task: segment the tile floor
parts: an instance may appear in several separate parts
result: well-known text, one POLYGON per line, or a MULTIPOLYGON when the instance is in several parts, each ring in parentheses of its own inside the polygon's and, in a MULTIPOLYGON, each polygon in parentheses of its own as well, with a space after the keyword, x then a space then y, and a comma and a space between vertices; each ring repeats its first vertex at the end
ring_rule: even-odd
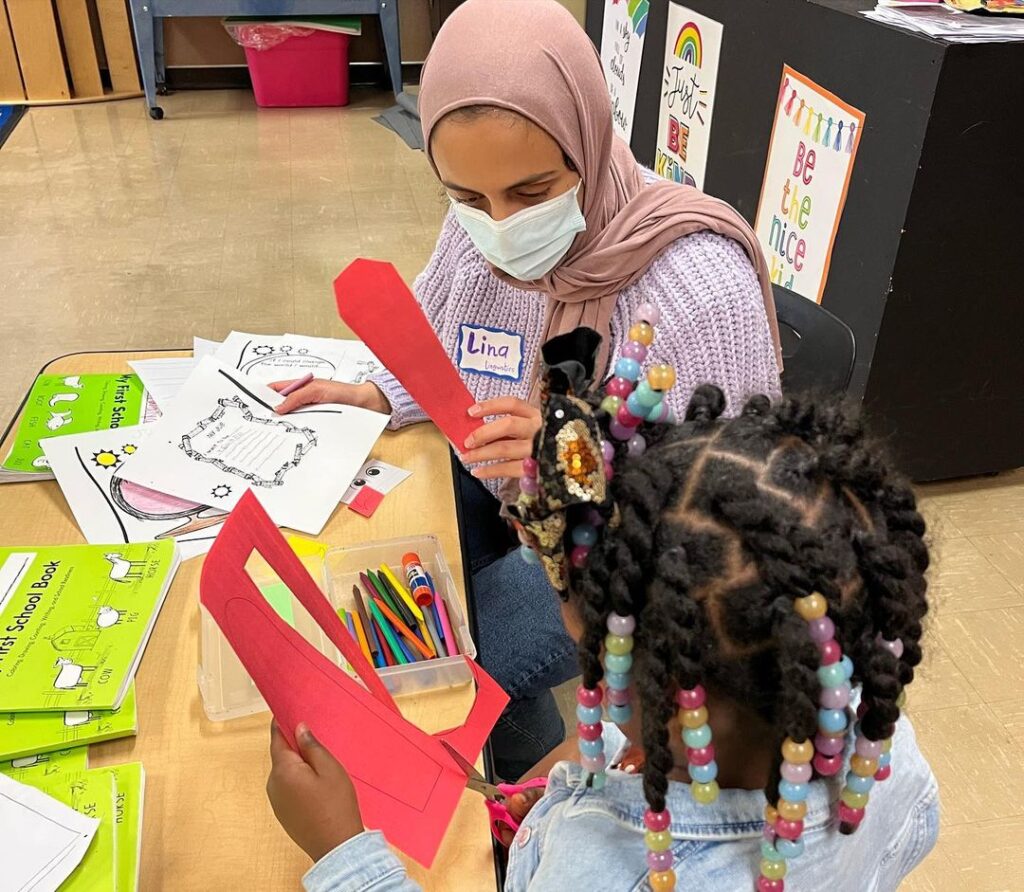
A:
MULTIPOLYGON (((370 119, 388 97, 363 91, 348 110, 257 110, 247 92, 184 93, 164 99, 167 119, 151 122, 140 101, 30 111, 0 152, 0 305, 3 311, 0 419, 8 419, 38 368, 55 355, 91 349, 180 347, 195 334, 219 339, 231 329, 334 335, 344 332, 333 308, 330 281, 349 260, 362 254, 389 259, 410 281, 429 256, 446 205, 424 159, 370 119)), ((923 747, 943 787, 943 830, 937 850, 903 888, 917 892, 1008 892, 1024 885, 1024 730, 1024 471, 992 478, 930 486, 921 490, 935 551, 927 656, 908 702, 923 747)))

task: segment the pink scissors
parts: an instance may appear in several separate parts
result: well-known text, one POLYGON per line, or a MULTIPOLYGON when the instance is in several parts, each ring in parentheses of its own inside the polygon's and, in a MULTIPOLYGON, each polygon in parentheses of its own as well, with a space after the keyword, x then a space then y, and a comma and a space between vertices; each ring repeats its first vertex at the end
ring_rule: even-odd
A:
POLYGON ((468 775, 467 787, 485 796, 485 804, 489 813, 491 830, 494 837, 504 845, 501 835, 501 827, 506 825, 514 834, 519 828, 520 824, 513 816, 505 803, 513 795, 527 790, 546 786, 548 778, 538 777, 521 784, 491 784, 446 741, 442 740, 442 744, 459 766, 468 775))

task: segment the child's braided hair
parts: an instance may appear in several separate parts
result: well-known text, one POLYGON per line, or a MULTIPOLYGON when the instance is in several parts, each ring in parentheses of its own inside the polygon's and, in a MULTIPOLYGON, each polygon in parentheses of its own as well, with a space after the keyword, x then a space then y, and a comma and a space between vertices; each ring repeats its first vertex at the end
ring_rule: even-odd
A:
MULTIPOLYGON (((737 418, 723 419, 724 397, 718 388, 706 385, 694 392, 683 423, 647 433, 647 450, 635 458, 619 445, 610 486, 620 521, 607 527, 583 564, 569 571, 569 598, 579 610, 585 632, 579 645, 584 688, 594 688, 602 677, 601 650, 609 614, 636 618, 634 680, 642 708, 646 798, 653 812, 663 811, 672 762, 666 726, 675 709, 670 692, 702 685, 755 711, 783 739, 813 739, 818 723, 820 653, 793 601, 817 592, 826 599, 836 638, 854 665, 853 683, 862 685, 861 731, 873 742, 891 737, 900 712, 898 701, 921 659, 922 619, 927 611, 925 526, 910 488, 867 437, 857 414, 836 404, 788 398, 772 406, 766 397, 750 398, 737 418), (877 644, 879 638, 903 643, 902 657, 877 644)), ((779 759, 765 793, 772 804, 778 797, 779 759)))

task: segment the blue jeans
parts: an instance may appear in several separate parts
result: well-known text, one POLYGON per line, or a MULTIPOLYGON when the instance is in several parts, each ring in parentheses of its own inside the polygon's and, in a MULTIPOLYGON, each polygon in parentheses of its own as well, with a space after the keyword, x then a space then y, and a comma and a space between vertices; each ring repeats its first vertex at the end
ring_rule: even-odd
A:
POLYGON ((578 675, 575 644, 565 631, 560 614, 558 598, 540 567, 524 562, 505 524, 498 517, 499 502, 475 479, 462 470, 458 482, 473 583, 474 604, 477 618, 479 662, 511 698, 490 737, 497 774, 514 781, 565 739, 565 727, 551 689, 578 675))

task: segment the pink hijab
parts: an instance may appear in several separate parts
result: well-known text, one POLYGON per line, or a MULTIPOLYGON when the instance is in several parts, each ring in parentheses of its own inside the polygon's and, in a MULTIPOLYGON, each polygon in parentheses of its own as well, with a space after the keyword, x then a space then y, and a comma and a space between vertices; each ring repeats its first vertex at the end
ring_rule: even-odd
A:
POLYGON ((732 238, 744 248, 757 272, 780 369, 781 350, 768 270, 753 230, 732 207, 693 188, 662 180, 647 185, 628 145, 614 134, 609 96, 596 49, 571 14, 554 0, 469 0, 454 11, 439 33, 423 70, 419 106, 428 159, 432 130, 451 110, 484 104, 511 110, 541 126, 561 146, 583 178, 586 231, 579 234, 559 266, 540 280, 523 283, 492 267, 495 274, 523 289, 544 292, 549 298, 543 341, 582 325, 596 329, 603 337, 598 369, 607 369, 611 319, 619 291, 638 280, 666 247, 683 236, 707 230, 732 238))

